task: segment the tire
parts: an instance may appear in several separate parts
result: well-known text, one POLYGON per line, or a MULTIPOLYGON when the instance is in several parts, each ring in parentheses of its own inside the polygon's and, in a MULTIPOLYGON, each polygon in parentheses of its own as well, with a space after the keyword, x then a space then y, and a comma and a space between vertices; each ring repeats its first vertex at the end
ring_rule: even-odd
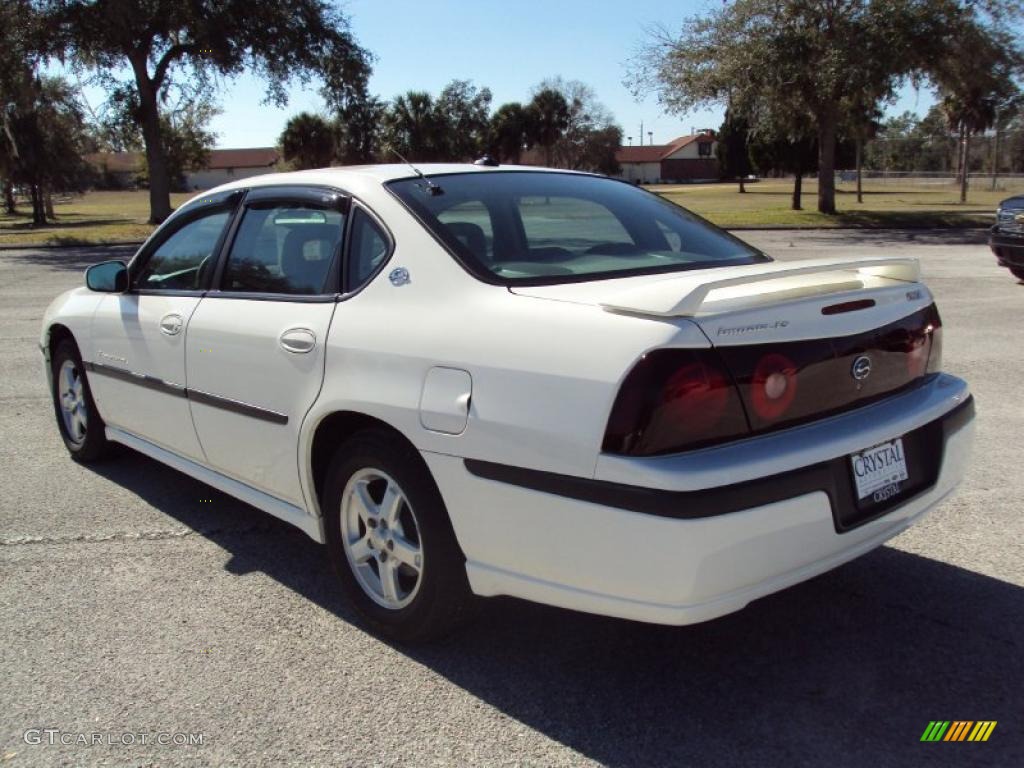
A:
POLYGON ((105 437, 105 425, 96 407, 85 373, 85 369, 75 343, 68 338, 57 343, 51 362, 52 370, 52 396, 58 427, 66 448, 75 461, 89 463, 101 460, 111 453, 111 445, 105 437))
POLYGON ((1024 281, 1024 267, 1008 267, 1009 271, 1019 280, 1024 281))
POLYGON ((322 496, 328 554, 343 589, 355 608, 378 633, 405 643, 419 643, 438 639, 456 630, 469 616, 472 600, 465 569, 465 561, 439 491, 420 454, 404 440, 381 428, 358 432, 338 450, 328 469, 322 496))

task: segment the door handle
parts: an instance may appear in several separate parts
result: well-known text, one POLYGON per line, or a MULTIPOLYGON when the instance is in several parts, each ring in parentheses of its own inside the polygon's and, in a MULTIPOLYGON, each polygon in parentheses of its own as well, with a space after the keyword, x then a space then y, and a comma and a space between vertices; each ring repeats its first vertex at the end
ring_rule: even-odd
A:
POLYGON ((314 349, 316 345, 316 336, 309 328, 291 328, 283 332, 279 340, 280 345, 288 352, 296 354, 302 354, 307 353, 314 349))
POLYGON ((183 319, 181 315, 176 313, 169 313, 160 320, 160 329, 163 334, 170 336, 176 335, 181 331, 183 324, 183 319))

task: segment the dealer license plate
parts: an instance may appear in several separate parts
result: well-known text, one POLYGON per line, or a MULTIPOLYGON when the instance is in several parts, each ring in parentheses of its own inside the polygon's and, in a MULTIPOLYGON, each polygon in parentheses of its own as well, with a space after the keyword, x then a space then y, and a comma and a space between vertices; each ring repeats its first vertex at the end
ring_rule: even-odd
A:
POLYGON ((909 479, 902 438, 876 446, 850 456, 858 500, 871 496, 876 501, 882 501, 895 495, 900 491, 900 483, 909 479))

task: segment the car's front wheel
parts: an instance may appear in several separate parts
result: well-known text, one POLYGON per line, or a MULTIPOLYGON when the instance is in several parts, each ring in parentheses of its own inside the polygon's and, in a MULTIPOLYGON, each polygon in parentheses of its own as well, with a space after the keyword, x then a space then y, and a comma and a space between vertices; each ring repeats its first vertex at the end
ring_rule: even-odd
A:
POLYGON ((421 642, 442 636, 453 630, 466 616, 471 598, 465 571, 465 561, 454 535, 442 498, 424 462, 413 447, 384 430, 369 430, 359 433, 340 448, 329 467, 323 493, 323 509, 329 554, 342 586, 356 608, 380 632, 405 642, 421 642))
POLYGON ((52 394, 59 430, 69 453, 77 461, 90 462, 102 459, 109 453, 110 447, 105 435, 105 426, 94 403, 77 346, 69 339, 64 339, 57 344, 52 357, 52 394))

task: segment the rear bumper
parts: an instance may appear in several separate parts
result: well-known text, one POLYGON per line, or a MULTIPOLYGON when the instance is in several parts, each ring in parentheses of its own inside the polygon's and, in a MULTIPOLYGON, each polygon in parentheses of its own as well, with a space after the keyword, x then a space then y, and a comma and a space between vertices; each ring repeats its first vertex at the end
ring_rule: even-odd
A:
POLYGON ((617 483, 603 484, 611 491, 606 498, 564 494, 565 488, 545 489, 482 476, 479 468, 456 457, 424 454, 446 502, 466 560, 472 590, 481 595, 510 595, 577 610, 663 624, 689 624, 737 611, 755 599, 817 575, 873 549, 911 525, 955 488, 963 477, 973 440, 973 405, 964 382, 942 374, 918 389, 824 422, 688 456, 630 460, 646 466, 632 475, 643 482, 636 497, 662 505, 641 511, 625 508, 632 497, 621 496, 617 483), (740 479, 751 471, 751 447, 776 450, 769 467, 752 462, 762 478, 783 474, 815 476, 815 467, 930 424, 942 427, 942 448, 934 483, 879 516, 841 533, 836 530, 836 490, 826 485, 776 489, 775 496, 766 496, 773 484, 740 479), (707 479, 724 474, 728 482, 708 485, 707 479))

